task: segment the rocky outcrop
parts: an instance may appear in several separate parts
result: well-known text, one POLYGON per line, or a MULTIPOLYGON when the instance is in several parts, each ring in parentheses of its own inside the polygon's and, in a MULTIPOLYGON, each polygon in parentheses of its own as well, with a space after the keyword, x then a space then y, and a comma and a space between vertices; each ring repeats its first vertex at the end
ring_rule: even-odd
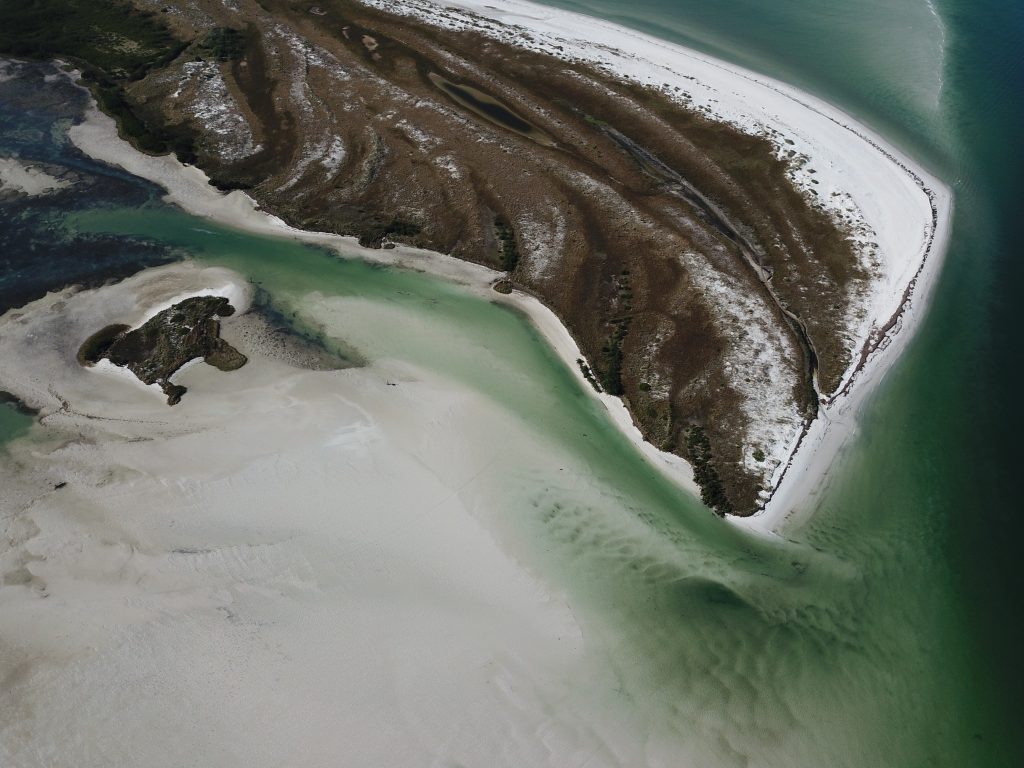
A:
POLYGON ((93 365, 102 358, 129 370, 145 384, 158 384, 167 396, 168 405, 176 405, 188 388, 170 381, 173 374, 189 361, 199 358, 222 371, 236 370, 247 362, 247 358, 220 337, 219 318, 233 315, 234 309, 225 297, 201 296, 187 299, 157 314, 137 329, 131 330, 127 325, 110 325, 89 337, 79 349, 78 358, 83 365, 93 365))

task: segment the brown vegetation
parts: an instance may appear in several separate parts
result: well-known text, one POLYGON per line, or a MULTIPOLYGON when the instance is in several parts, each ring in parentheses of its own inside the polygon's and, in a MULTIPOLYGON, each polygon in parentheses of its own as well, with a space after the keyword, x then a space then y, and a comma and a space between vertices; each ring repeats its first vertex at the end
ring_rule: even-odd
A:
POLYGON ((722 308, 732 295, 745 299, 750 324, 784 338, 769 349, 783 367, 771 387, 807 417, 817 408, 813 371, 826 391, 834 388, 852 353, 839 331, 852 291, 863 276, 845 233, 789 183, 787 160, 778 158, 769 139, 741 133, 657 94, 585 67, 505 45, 474 32, 446 31, 344 0, 319 0, 314 14, 309 2, 239 0, 237 13, 212 0, 167 0, 165 19, 179 39, 192 42, 177 59, 123 86, 133 119, 154 131, 187 137, 196 162, 222 187, 245 187, 262 206, 300 227, 356 235, 367 245, 402 240, 504 270, 512 283, 541 297, 564 320, 585 354, 593 381, 624 398, 648 440, 697 461, 717 485, 707 497, 719 511, 752 512, 768 475, 742 466, 752 451, 749 396, 740 377, 765 377, 765 370, 738 371, 726 364, 748 344, 765 344, 766 333, 751 334, 722 308))

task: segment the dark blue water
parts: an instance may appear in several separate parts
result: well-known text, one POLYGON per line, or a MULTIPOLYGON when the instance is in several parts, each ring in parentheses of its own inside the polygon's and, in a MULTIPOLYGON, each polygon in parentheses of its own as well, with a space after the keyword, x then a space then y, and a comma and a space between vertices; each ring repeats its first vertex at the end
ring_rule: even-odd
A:
POLYGON ((47 164, 52 172, 73 183, 69 188, 41 197, 10 196, 0 197, 0 313, 23 304, 51 290, 74 284, 89 286, 132 274, 140 268, 168 262, 180 256, 166 246, 152 241, 95 235, 85 236, 64 231, 60 222, 69 210, 108 206, 125 207, 160 205, 160 190, 153 185, 83 156, 68 140, 64 131, 74 120, 79 119, 88 102, 88 95, 65 78, 57 76, 53 67, 45 64, 6 62, 0 82, 0 156, 47 164))

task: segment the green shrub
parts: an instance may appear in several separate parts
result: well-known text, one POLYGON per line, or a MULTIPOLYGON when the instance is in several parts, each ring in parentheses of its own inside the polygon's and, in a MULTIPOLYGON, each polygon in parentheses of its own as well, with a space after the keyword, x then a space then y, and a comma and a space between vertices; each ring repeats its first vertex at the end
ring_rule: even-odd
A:
POLYGON ((500 246, 499 260, 503 269, 508 272, 512 272, 517 266, 519 259, 519 255, 513 230, 506 222, 499 217, 494 220, 495 230, 500 246))
POLYGON ((712 463, 712 455, 710 442, 703 428, 696 426, 692 426, 686 431, 687 454, 694 471, 694 478, 701 489, 701 499, 704 504, 722 515, 733 512, 733 507, 726 495, 720 478, 712 463))
POLYGON ((222 62, 238 60, 244 55, 246 48, 245 34, 238 30, 225 27, 219 27, 212 30, 205 35, 197 46, 201 53, 222 62))

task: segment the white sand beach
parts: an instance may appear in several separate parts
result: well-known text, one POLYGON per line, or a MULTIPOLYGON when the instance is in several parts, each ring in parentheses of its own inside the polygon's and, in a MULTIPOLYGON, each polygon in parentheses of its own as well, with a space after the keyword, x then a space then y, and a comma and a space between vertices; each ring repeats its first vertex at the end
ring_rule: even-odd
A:
POLYGON ((196 753, 225 765, 325 765, 329 756, 348 755, 349 764, 426 764, 420 757, 440 753, 477 759, 522 738, 520 758, 546 748, 527 736, 548 727, 553 742, 562 737, 545 713, 562 695, 560 679, 586 655, 571 610, 512 559, 474 509, 491 459, 474 453, 490 429, 516 434, 502 412, 486 399, 396 363, 340 372, 297 371, 247 348, 251 361, 238 376, 197 365, 175 377, 193 391, 172 411, 161 396, 128 377, 78 366, 73 355, 82 336, 112 318, 137 320, 174 297, 227 287, 244 298, 245 282, 228 272, 184 265, 148 271, 111 287, 39 300, 2 323, 3 384, 43 409, 55 444, 16 446, 13 459, 24 471, 6 475, 4 495, 31 494, 35 502, 7 535, 31 542, 4 549, 6 582, 21 573, 24 587, 3 590, 0 627, 6 703, 17 701, 24 711, 6 711, 1 751, 4 765, 62 765, 73 754, 77 765, 183 765, 196 753), (127 735, 158 712, 189 738, 170 744, 173 728, 114 744, 101 720, 116 712, 127 735), (30 712, 36 732, 58 734, 68 722, 76 726, 53 754, 8 728, 30 712), (224 744, 217 736, 241 726, 231 718, 246 718, 248 743, 224 744), (32 686, 19 688, 19 670, 32 673, 32 686), (189 702, 186 709, 167 708, 168 701, 189 702), (499 733, 486 724, 508 723, 499 733))

